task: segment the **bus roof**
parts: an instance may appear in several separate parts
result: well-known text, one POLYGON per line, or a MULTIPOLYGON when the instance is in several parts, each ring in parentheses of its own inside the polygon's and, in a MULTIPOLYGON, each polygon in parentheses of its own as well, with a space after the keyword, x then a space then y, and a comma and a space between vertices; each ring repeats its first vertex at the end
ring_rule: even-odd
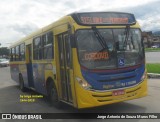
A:
POLYGON ((99 26, 110 25, 110 26, 114 25, 118 26, 119 25, 132 25, 136 23, 136 21, 134 15, 130 13, 114 12, 76 12, 69 14, 54 22, 38 30, 23 38, 11 45, 10 48, 16 46, 18 44, 25 42, 25 41, 35 37, 52 29, 53 28, 68 22, 75 22, 80 25, 91 26, 99 26), (74 19, 69 19, 72 17, 74 19))

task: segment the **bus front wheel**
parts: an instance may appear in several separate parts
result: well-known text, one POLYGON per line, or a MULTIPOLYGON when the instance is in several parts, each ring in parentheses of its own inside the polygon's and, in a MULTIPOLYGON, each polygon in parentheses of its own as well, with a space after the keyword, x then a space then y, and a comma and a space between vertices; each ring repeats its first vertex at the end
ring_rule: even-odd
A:
POLYGON ((61 107, 61 103, 58 98, 58 95, 56 87, 54 83, 52 81, 51 83, 50 81, 49 85, 48 89, 49 87, 48 91, 48 95, 51 105, 57 108, 60 108, 61 107))

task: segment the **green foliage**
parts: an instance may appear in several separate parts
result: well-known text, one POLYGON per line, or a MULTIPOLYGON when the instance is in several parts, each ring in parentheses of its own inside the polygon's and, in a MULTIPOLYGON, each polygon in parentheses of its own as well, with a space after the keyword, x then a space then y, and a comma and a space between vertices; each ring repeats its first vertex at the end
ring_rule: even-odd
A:
POLYGON ((154 51, 160 52, 160 48, 145 48, 145 52, 156 52, 154 51))
POLYGON ((5 56, 9 56, 9 49, 6 47, 0 47, 0 56, 7 55, 5 56))
POLYGON ((145 66, 147 67, 147 72, 150 73, 159 73, 160 75, 160 63, 149 63, 145 66))

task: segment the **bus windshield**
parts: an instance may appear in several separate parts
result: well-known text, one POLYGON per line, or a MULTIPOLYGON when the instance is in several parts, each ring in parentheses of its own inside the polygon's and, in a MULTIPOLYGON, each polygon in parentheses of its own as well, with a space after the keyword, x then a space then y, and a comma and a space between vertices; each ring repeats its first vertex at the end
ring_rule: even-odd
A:
POLYGON ((76 38, 78 51, 79 61, 81 65, 89 69, 114 69, 123 67, 127 67, 137 65, 143 60, 144 56, 143 46, 141 40, 141 31, 138 29, 131 29, 133 28, 127 29, 126 28, 120 29, 100 29, 96 28, 96 30, 92 28, 93 29, 89 29, 77 30, 76 34, 76 38))

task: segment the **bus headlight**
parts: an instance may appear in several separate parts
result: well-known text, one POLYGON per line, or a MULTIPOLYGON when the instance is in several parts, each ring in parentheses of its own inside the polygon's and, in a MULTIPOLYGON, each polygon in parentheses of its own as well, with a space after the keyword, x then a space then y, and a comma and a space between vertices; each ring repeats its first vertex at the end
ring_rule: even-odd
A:
POLYGON ((142 81, 144 80, 146 76, 146 72, 144 72, 141 78, 141 82, 142 81))
POLYGON ((76 79, 81 86, 83 88, 87 90, 90 90, 92 88, 90 84, 89 84, 84 80, 83 80, 78 77, 76 77, 76 79))

